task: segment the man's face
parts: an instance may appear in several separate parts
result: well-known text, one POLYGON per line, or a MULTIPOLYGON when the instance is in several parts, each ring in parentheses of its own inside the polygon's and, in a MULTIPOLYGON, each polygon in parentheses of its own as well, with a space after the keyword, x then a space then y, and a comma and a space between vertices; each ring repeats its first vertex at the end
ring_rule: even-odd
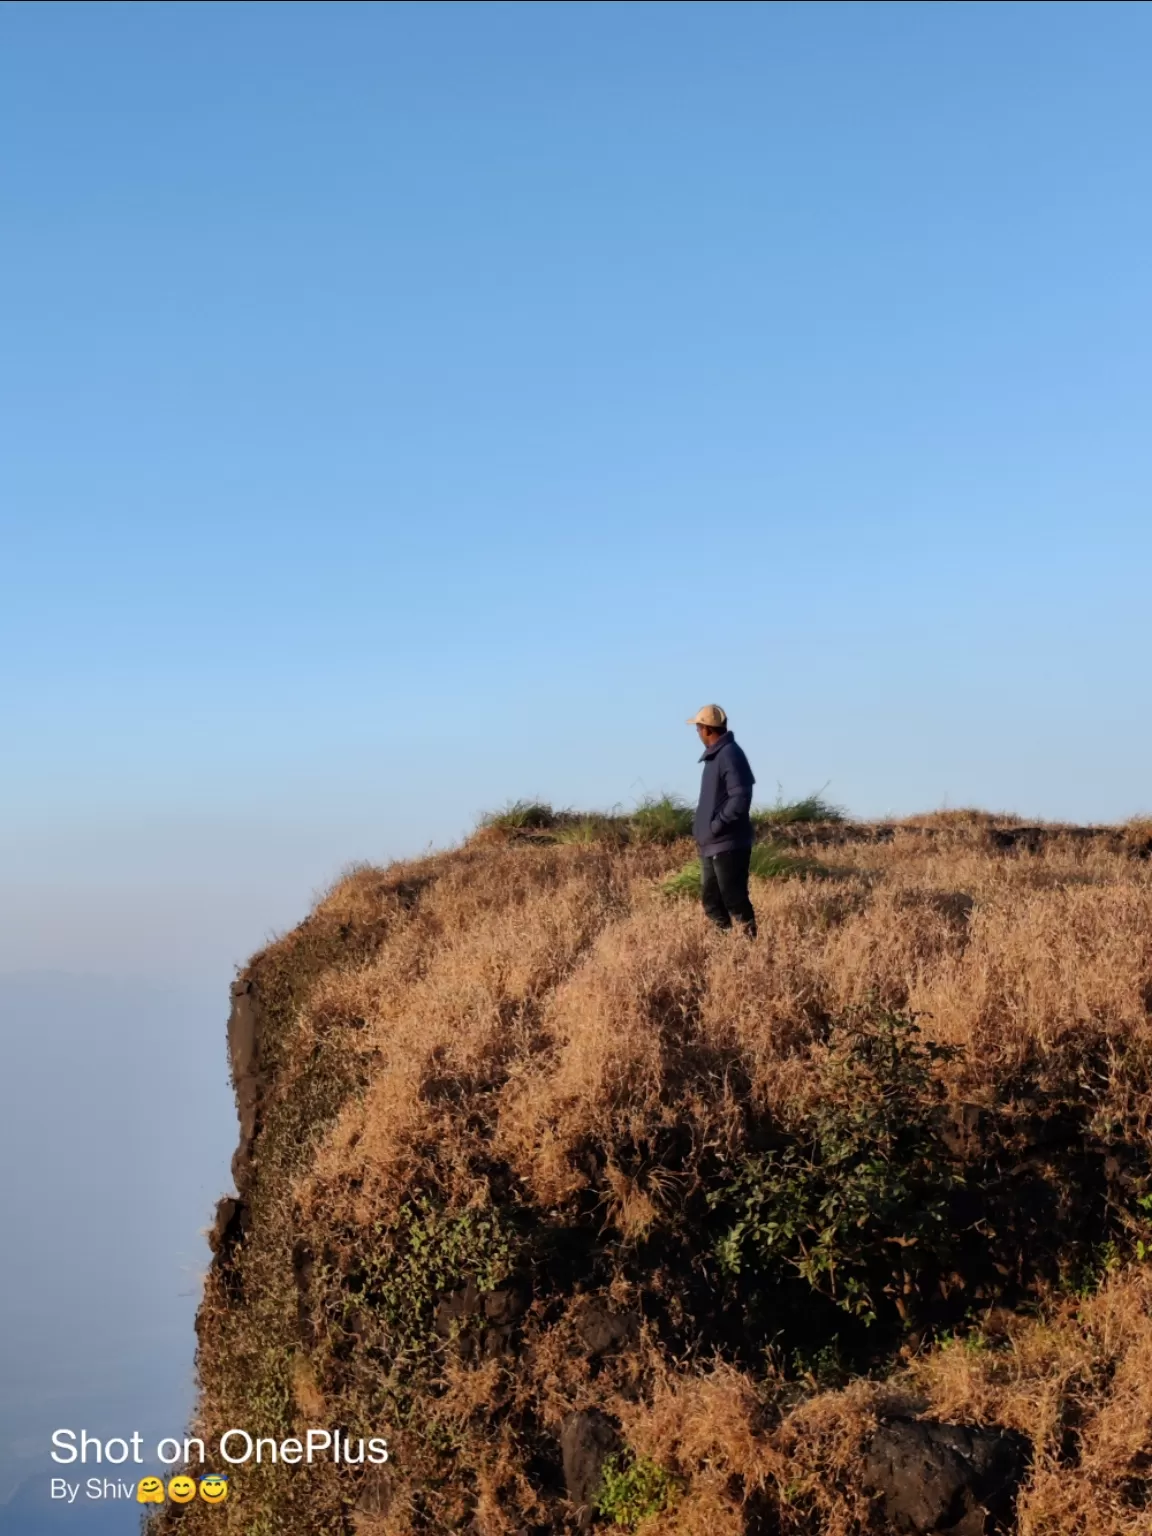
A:
POLYGON ((696 727, 698 736, 700 740, 706 748, 712 745, 719 737, 721 733, 706 726, 698 724, 696 727))

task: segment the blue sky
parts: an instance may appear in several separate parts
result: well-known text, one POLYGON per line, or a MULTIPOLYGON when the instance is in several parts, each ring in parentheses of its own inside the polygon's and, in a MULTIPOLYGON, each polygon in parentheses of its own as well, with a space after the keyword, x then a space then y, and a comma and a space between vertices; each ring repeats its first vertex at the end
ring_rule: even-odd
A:
POLYGON ((1151 369, 1149 7, 1141 5, 167 5, 6 5, 0 15, 0 234, 3 274, 0 632, 5 706, 0 969, 26 963, 214 975, 303 910, 313 889, 350 858, 384 858, 457 838, 479 809, 525 793, 587 805, 695 786, 695 737, 681 722, 705 699, 726 704, 768 798, 824 785, 859 815, 974 802, 1041 815, 1105 820, 1152 807, 1147 691, 1151 369))

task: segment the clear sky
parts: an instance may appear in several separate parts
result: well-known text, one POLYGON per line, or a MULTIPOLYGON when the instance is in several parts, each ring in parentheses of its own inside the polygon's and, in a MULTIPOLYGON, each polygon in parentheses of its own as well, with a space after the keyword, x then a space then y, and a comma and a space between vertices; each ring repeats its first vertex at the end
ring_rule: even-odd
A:
POLYGON ((1087 821, 1152 807, 1148 666, 1152 386, 1152 10, 1144 4, 470 4, 5 5, 0 11, 0 432, 0 645, 4 723, 0 776, 0 964, 220 978, 347 860, 404 854, 457 838, 480 809, 523 794, 604 806, 661 789, 695 790, 697 742, 683 719, 707 699, 726 704, 768 799, 820 787, 861 815, 972 803, 1087 821))

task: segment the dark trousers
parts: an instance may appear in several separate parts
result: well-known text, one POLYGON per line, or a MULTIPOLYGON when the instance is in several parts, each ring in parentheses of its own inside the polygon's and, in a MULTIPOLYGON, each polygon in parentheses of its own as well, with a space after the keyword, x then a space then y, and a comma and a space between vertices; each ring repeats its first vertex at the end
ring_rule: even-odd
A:
POLYGON ((720 928, 730 929, 734 918, 750 938, 756 935, 755 914, 750 900, 748 885, 751 848, 744 848, 701 857, 701 887, 703 908, 708 918, 720 928))

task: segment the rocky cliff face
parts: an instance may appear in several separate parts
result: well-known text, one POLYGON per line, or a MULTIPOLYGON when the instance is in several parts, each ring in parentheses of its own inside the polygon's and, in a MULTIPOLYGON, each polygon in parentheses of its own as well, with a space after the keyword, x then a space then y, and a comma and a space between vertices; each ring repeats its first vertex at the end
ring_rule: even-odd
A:
POLYGON ((564 843, 547 826, 528 836, 483 836, 451 854, 347 877, 296 930, 255 957, 233 987, 228 1039, 240 1123, 232 1195, 219 1203, 198 1330, 204 1467, 229 1473, 227 1501, 166 1506, 152 1523, 157 1533, 539 1533, 597 1527, 685 1533, 921 1531, 1126 1532, 1144 1528, 1152 1414, 1152 1292, 1143 1265, 1151 1194, 1147 1116, 1152 1060, 1152 878, 1138 838, 1028 828, 1028 839, 977 818, 924 826, 796 831, 820 856, 755 887, 762 937, 756 944, 707 930, 696 907, 661 888, 692 850, 607 836, 564 843), (234 1429, 252 1438, 246 1460, 222 1457, 220 1438, 234 1429))

